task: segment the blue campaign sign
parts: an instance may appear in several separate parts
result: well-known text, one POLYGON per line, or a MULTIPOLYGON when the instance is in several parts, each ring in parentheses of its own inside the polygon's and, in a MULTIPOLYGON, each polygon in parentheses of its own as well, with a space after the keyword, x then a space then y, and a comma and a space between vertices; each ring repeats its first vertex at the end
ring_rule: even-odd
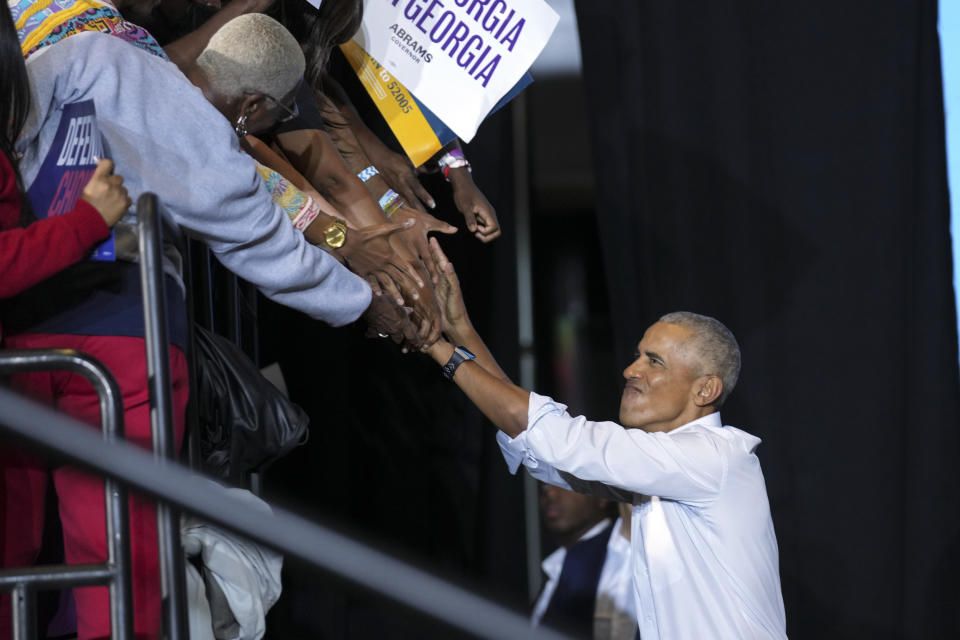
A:
MULTIPOLYGON (((99 158, 103 157, 102 139, 97 125, 94 101, 88 100, 64 105, 60 122, 52 144, 35 179, 28 190, 27 196, 35 215, 40 219, 64 214, 72 210, 95 169, 99 158)), ((94 249, 91 260, 112 261, 116 259, 113 232, 109 239, 94 249)))

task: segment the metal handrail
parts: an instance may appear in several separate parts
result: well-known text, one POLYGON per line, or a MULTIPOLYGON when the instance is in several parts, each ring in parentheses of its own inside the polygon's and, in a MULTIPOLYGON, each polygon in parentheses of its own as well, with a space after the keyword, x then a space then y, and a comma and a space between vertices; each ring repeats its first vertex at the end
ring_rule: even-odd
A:
POLYGON ((568 637, 547 629, 531 628, 527 617, 473 594, 461 587, 445 581, 331 530, 278 508, 269 516, 176 463, 156 461, 146 452, 125 442, 104 442, 69 418, 4 389, 0 389, 0 406, 4 407, 0 429, 14 434, 25 443, 124 483, 147 495, 169 503, 284 554, 291 555, 473 635, 489 638, 551 640, 560 640, 568 637))
MULTIPOLYGON (((171 385, 164 276, 162 265, 161 232, 156 195, 144 192, 137 200, 140 271, 143 302, 147 372, 150 395, 150 414, 154 456, 160 464, 173 461, 176 455, 171 385)), ((166 638, 187 638, 189 633, 185 587, 186 582, 183 551, 180 540, 180 514, 173 506, 162 502, 157 505, 157 530, 159 546, 162 590, 165 608, 166 638)))
MULTIPOLYGON (((133 629, 127 488, 109 478, 105 483, 107 550, 106 564, 86 565, 62 565, 9 569, 0 571, 0 589, 10 589, 12 593, 13 635, 20 640, 36 637, 34 591, 69 586, 108 585, 110 590, 111 627, 116 638, 133 639, 133 629)), ((100 406, 102 438, 108 442, 118 442, 123 436, 123 420, 122 397, 114 378, 102 364, 90 356, 70 349, 51 349, 47 350, 6 350, 0 353, 0 376, 37 371, 68 371, 86 378, 96 390, 100 406)))

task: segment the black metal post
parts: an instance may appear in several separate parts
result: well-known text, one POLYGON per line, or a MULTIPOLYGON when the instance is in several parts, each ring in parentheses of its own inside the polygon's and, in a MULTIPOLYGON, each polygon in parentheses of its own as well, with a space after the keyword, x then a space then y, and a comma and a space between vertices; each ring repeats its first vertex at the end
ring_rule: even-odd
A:
MULTIPOLYGON (((108 478, 105 482, 105 496, 107 551, 107 565, 86 565, 38 567, 0 572, 0 587, 22 584, 31 588, 56 588, 87 583, 109 585, 111 626, 115 638, 133 639, 133 622, 130 559, 130 543, 127 488, 108 478)), ((103 438, 111 443, 123 439, 123 416, 122 395, 113 377, 101 363, 88 355, 69 349, 52 349, 48 350, 6 350, 0 353, 0 376, 33 371, 63 370, 80 375, 90 382, 98 395, 103 438)))
POLYGON ((114 570, 102 564, 75 564, 71 565, 51 565, 27 567, 21 569, 17 569, 16 573, 0 572, 0 589, 14 589, 20 586, 24 586, 37 591, 42 590, 48 590, 74 586, 91 586, 108 584, 115 574, 114 570))
POLYGON ((207 249, 193 240, 187 239, 185 243, 184 278, 187 294, 186 298, 187 320, 187 326, 191 328, 188 334, 189 395, 190 401, 187 406, 184 443, 188 464, 192 469, 199 469, 201 464, 199 444, 199 419, 197 401, 197 368, 195 333, 194 328, 198 320, 198 313, 202 313, 202 309, 198 309, 197 299, 194 293, 201 278, 203 269, 197 269, 198 251, 207 249))
MULTIPOLYGON (((174 418, 172 410, 168 337, 162 261, 160 224, 156 195, 145 192, 137 201, 140 266, 144 313, 148 383, 150 387, 152 437, 155 457, 162 462, 172 462, 175 456, 174 418)), ((160 564, 165 607, 166 637, 175 640, 190 638, 186 606, 184 556, 180 540, 180 513, 173 505, 158 503, 158 537, 161 560, 160 564)))
POLYGON ((225 322, 227 331, 226 336, 236 345, 242 349, 242 338, 241 319, 239 307, 239 280, 235 274, 231 273, 226 273, 226 285, 224 288, 224 306, 226 309, 226 315, 225 322))
POLYGON ((245 303, 244 307, 246 322, 245 336, 249 338, 249 348, 245 349, 246 353, 257 366, 261 366, 259 344, 258 290, 252 283, 244 281, 241 289, 242 297, 245 303))
POLYGON ((26 585, 20 584, 13 588, 11 599, 13 636, 18 640, 36 640, 36 613, 34 603, 35 593, 26 585))

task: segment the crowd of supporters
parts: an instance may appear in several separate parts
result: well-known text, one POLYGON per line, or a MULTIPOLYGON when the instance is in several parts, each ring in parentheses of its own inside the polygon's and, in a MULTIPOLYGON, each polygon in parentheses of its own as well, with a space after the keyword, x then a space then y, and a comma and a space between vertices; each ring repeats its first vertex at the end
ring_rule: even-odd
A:
MULTIPOLYGON (((420 169, 384 143, 364 124, 326 65, 334 48, 350 39, 362 22, 362 0, 325 0, 316 8, 304 0, 232 0, 221 7, 178 0, 11 0, 0 16, 0 253, 3 348, 76 348, 100 360, 116 378, 122 392, 126 439, 147 448, 151 442, 142 306, 138 279, 135 201, 144 192, 156 193, 165 228, 164 251, 176 444, 182 445, 188 395, 187 326, 181 242, 185 236, 203 242, 225 267, 256 286, 266 297, 337 327, 361 319, 373 338, 390 338, 404 350, 419 351, 438 340, 444 323, 435 290, 439 277, 426 234, 455 232, 457 228, 429 214, 435 202, 418 180, 418 171, 443 171, 470 233, 487 243, 501 235, 496 213, 471 178, 470 166, 456 140, 420 169), (65 214, 50 216, 36 209, 27 192, 43 175, 69 105, 92 102, 99 141, 85 143, 97 167, 65 214), (91 261, 91 250, 112 236, 115 260, 91 261)), ((44 504, 49 477, 57 492, 66 561, 97 564, 106 558, 103 481, 72 467, 53 468, 24 450, 0 446, 0 569, 34 564, 42 544, 44 504)), ((155 508, 137 495, 131 499, 131 532, 136 636, 157 637, 160 631, 161 603, 155 508)), ((92 387, 69 373, 41 372, 13 376, 13 388, 93 426, 99 423, 99 403, 92 387)), ((74 590, 79 638, 110 636, 107 590, 86 586, 74 590)), ((10 632, 10 601, 0 598, 0 639, 10 632)))

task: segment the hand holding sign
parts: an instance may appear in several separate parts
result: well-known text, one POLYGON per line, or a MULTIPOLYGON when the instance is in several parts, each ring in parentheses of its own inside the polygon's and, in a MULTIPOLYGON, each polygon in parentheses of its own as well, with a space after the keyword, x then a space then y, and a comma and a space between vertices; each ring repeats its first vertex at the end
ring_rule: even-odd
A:
POLYGON ((113 175, 114 163, 108 159, 100 159, 93 174, 81 193, 80 198, 88 202, 100 213, 108 227, 113 227, 125 214, 132 203, 127 191, 123 184, 123 176, 113 175))
MULTIPOLYGON (((119 176, 112 177, 113 164, 109 161, 103 162, 104 151, 93 100, 64 104, 56 133, 37 174, 28 190, 30 204, 38 220, 64 214, 75 208, 78 199, 82 197, 96 208, 110 227, 116 223, 131 204, 119 176)), ((109 238, 94 249, 90 259, 100 261, 112 261, 116 259, 113 233, 109 238)))

